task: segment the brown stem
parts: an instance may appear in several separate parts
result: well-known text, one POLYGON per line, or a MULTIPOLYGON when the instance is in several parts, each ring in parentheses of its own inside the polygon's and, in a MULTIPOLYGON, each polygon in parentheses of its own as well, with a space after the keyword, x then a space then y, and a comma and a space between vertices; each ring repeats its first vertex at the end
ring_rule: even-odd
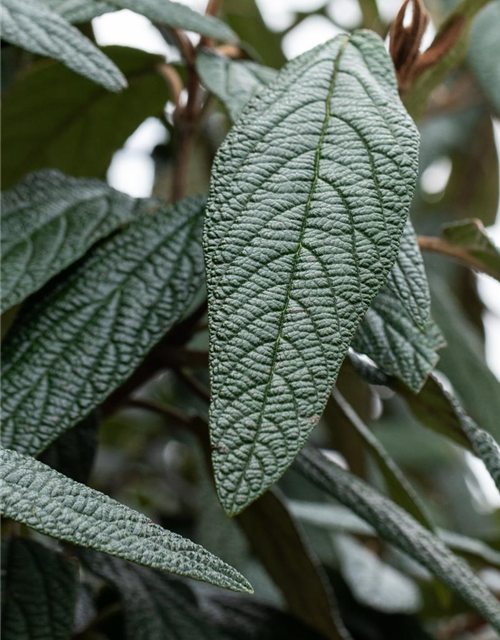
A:
POLYGON ((158 71, 165 79, 170 89, 171 93, 172 101, 174 104, 176 113, 181 108, 180 105, 181 93, 183 89, 183 83, 178 73, 171 65, 164 63, 158 65, 158 71))
POLYGON ((440 254, 451 258, 460 263, 478 270, 485 273, 488 273, 488 269, 483 263, 464 251, 456 247, 447 241, 438 237, 418 236, 418 243, 421 250, 440 254))

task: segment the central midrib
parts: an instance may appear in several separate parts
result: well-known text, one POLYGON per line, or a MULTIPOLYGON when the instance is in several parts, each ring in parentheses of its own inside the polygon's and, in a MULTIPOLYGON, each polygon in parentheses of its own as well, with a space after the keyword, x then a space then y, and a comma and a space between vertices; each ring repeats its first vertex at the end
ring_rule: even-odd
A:
POLYGON ((232 509, 233 511, 239 489, 248 469, 251 460, 259 437, 269 394, 273 380, 277 362, 277 357, 281 341, 287 312, 290 301, 294 278, 299 260, 314 193, 319 177, 319 170, 322 148, 331 114, 331 102, 333 95, 341 57, 351 37, 347 35, 340 47, 334 62, 333 70, 327 95, 325 101, 325 116, 315 156, 314 174, 305 208, 305 212, 301 227, 296 251, 294 255, 290 277, 287 284, 284 307, 281 313, 278 329, 278 335, 273 349, 271 369, 256 427, 254 439, 244 467, 233 495, 232 509))

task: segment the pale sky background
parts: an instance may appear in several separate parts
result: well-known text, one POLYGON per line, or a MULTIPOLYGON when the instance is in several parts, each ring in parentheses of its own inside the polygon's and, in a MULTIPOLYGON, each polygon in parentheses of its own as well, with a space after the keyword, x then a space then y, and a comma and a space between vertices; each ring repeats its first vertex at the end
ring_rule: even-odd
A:
MULTIPOLYGON (((146 197, 152 194, 154 167, 150 154, 153 148, 163 140, 164 128, 156 118, 148 118, 128 140, 123 149, 115 154, 108 173, 108 180, 113 187, 136 197, 146 197)), ((103 15, 93 21, 97 42, 101 45, 119 45, 132 46, 163 55, 170 62, 175 55, 148 19, 126 10, 103 15)), ((487 308, 484 315, 486 334, 486 352, 489 365, 500 379, 500 283, 486 275, 478 275, 479 292, 487 308)), ((322 16, 311 16, 286 35, 282 43, 284 54, 290 59, 338 34, 342 30, 322 16)), ((270 29, 280 31, 292 25, 294 11, 314 10, 326 4, 326 0, 257 0, 263 16, 270 29)), ((493 481, 481 461, 470 454, 466 454, 469 466, 479 481, 483 494, 475 499, 477 509, 490 510, 500 507, 500 495, 493 481)), ((430 193, 440 193, 444 188, 449 178, 451 166, 445 159, 436 161, 422 176, 423 188, 430 193)), ((359 17, 359 7, 356 0, 336 0, 330 5, 331 16, 334 21, 347 29, 357 25, 359 17)), ((394 17, 401 4, 401 0, 378 0, 380 12, 388 21, 394 17)), ((179 0, 202 13, 206 5, 206 0, 179 0)), ((500 246, 500 214, 495 224, 487 230, 500 246)), ((494 122, 497 147, 500 154, 500 122, 494 122)), ((433 31, 432 26, 424 37, 424 47, 432 41, 433 31)))

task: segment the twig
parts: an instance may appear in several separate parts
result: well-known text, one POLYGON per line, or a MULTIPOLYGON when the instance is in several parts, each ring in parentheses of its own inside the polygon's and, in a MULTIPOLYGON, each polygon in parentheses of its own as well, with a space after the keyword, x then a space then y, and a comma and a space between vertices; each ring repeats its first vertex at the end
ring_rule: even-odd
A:
POLYGON ((481 261, 476 259, 466 252, 456 247, 447 241, 438 237, 418 236, 418 243, 421 250, 439 254, 449 257, 460 263, 478 270, 485 273, 488 273, 488 269, 481 261))
POLYGON ((166 80, 171 92, 172 101, 175 107, 175 113, 182 107, 180 105, 181 93, 183 89, 183 83, 178 73, 170 64, 163 63, 158 66, 158 71, 166 80))

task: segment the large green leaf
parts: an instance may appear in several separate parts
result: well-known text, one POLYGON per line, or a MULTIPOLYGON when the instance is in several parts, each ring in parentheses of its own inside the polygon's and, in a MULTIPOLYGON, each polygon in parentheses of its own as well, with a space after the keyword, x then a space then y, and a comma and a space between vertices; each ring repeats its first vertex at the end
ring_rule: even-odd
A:
POLYGON ((360 325, 352 343, 353 348, 371 358, 382 370, 399 378, 411 389, 416 392, 421 388, 427 377, 438 361, 437 350, 445 345, 444 338, 430 316, 430 295, 421 255, 412 226, 409 222, 405 228, 397 260, 386 282, 368 310, 363 321, 360 325))
POLYGON ((86 79, 72 73, 59 63, 43 62, 34 65, 8 88, 3 101, 3 145, 4 161, 2 165, 3 189, 11 186, 29 172, 41 168, 55 168, 75 176, 88 176, 103 177, 114 153, 148 116, 160 116, 168 98, 168 90, 165 82, 155 70, 162 57, 134 49, 123 47, 108 47, 103 50, 120 68, 128 79, 128 88, 119 94, 112 94, 86 79))
POLYGON ((72 26, 57 14, 35 0, 4 0, 2 10, 2 38, 11 43, 34 53, 58 59, 69 68, 112 91, 119 91, 127 86, 127 81, 116 65, 76 28, 72 26))
POLYGON ((165 530, 144 515, 132 510, 99 492, 72 480, 30 457, 4 448, 0 449, 2 513, 7 517, 27 525, 37 531, 50 536, 147 566, 192 578, 237 591, 252 592, 251 586, 238 572, 198 545, 174 533, 165 530))
POLYGON ((72 631, 77 582, 77 568, 76 564, 32 540, 17 537, 8 541, 6 555, 2 559, 2 572, 5 572, 5 587, 2 591, 3 606, 2 611, 2 640, 69 640, 72 631))
POLYGON ((442 228, 442 237, 446 242, 445 249, 449 244, 451 247, 451 255, 455 257, 459 260, 484 272, 500 281, 500 250, 488 235, 481 221, 477 219, 468 219, 445 225, 442 228))
POLYGON ((70 178, 56 171, 46 170, 29 176, 10 191, 2 193, 1 200, 1 276, 2 280, 1 303, 2 312, 18 303, 37 290, 56 274, 83 256, 95 242, 148 209, 157 208, 159 204, 151 200, 136 200, 116 191, 101 181, 70 178))
POLYGON ((460 595, 468 604, 479 612, 496 630, 500 630, 500 605, 483 583, 471 570, 467 564, 453 554, 437 536, 423 527, 405 511, 360 479, 354 476, 326 458, 318 452, 310 449, 298 456, 296 463, 298 470, 311 481, 372 525, 381 537, 419 562, 451 589, 460 595))
POLYGON ((114 586, 119 592, 124 612, 126 636, 129 640, 158 640, 172 637, 178 640, 218 640, 218 635, 216 630, 199 608, 195 594, 186 583, 177 578, 148 569, 102 554, 86 550, 78 554, 88 569, 114 586))
POLYGON ((278 72, 268 67, 248 61, 236 60, 223 56, 209 50, 201 50, 198 54, 196 60, 196 69, 205 87, 225 105, 233 122, 237 120, 247 103, 267 85, 275 79, 278 72))
POLYGON ((252 101, 221 147, 215 161, 204 238, 209 305, 212 399, 210 416, 215 477, 221 502, 228 513, 238 513, 277 480, 293 460, 318 421, 359 322, 384 281, 395 260, 411 200, 417 169, 418 135, 399 100, 392 64, 380 39, 372 33, 362 31, 350 36, 339 36, 289 63, 271 86, 252 101))
POLYGON ((108 2, 99 0, 38 0, 55 12, 56 12, 69 22, 74 23, 80 23, 87 22, 107 12, 115 11, 117 9, 108 2))
POLYGON ((198 290, 202 279, 202 260, 200 238, 204 198, 194 197, 164 208, 151 215, 145 215, 98 247, 64 279, 50 284, 31 304, 25 305, 5 343, 2 361, 3 373, 3 424, 2 441, 5 446, 33 455, 43 450, 60 434, 83 418, 130 375, 153 346, 186 311, 198 290))

